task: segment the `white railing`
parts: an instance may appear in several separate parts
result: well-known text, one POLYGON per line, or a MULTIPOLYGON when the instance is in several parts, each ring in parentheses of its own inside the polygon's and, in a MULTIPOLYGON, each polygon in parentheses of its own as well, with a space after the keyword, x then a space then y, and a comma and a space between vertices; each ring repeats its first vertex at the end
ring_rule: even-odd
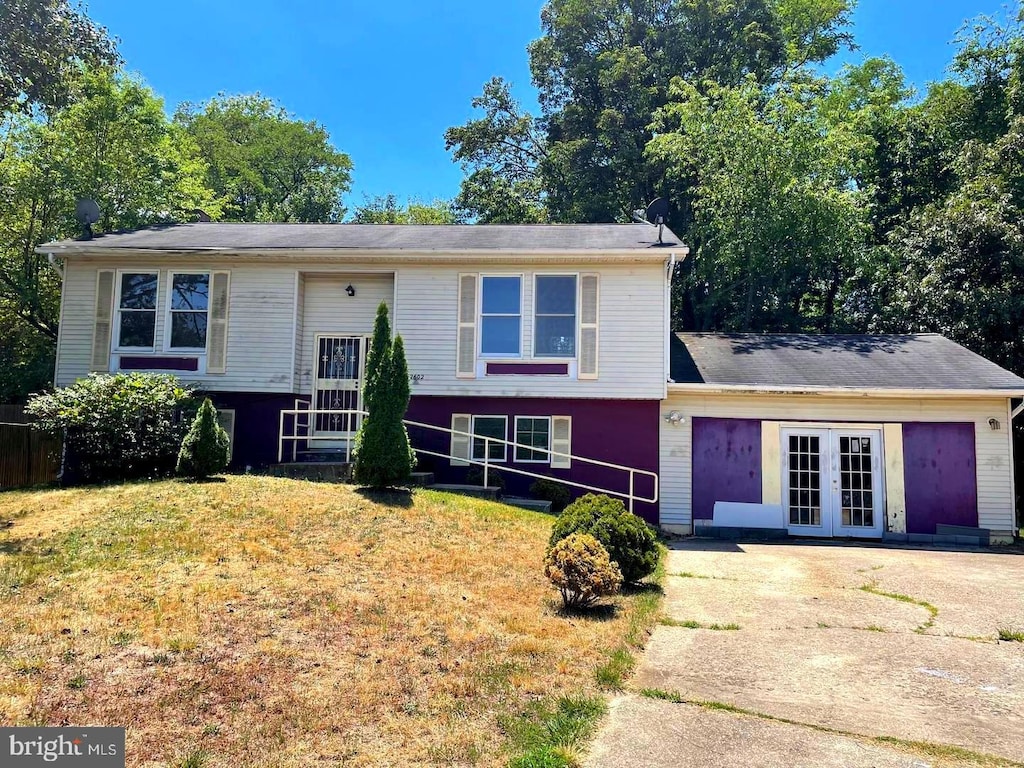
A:
MULTIPOLYGON (((503 439, 474 434, 441 426, 408 420, 402 420, 407 427, 431 430, 453 436, 466 437, 468 444, 468 456, 456 456, 413 446, 415 453, 483 467, 483 486, 489 486, 490 472, 500 467, 500 471, 538 479, 549 479, 564 485, 626 499, 630 512, 634 511, 634 502, 657 503, 659 498, 659 476, 655 472, 537 447, 503 439), (491 444, 506 446, 506 454, 509 447, 514 451, 518 447, 532 452, 626 473, 628 480, 628 492, 623 492, 522 469, 490 458, 491 444), (650 495, 637 494, 637 477, 650 479, 653 488, 650 495), (484 442, 483 459, 473 458, 474 440, 484 442)), ((298 443, 318 440, 345 441, 345 463, 351 462, 352 439, 325 436, 319 439, 309 428, 318 415, 337 415, 361 418, 369 414, 360 410, 325 410, 297 408, 281 410, 280 421, 278 462, 283 462, 286 441, 292 444, 292 461, 296 460, 298 443), (290 416, 292 429, 289 433, 285 430, 290 416), (301 416, 308 416, 306 423, 300 425, 301 416), (299 434, 300 428, 307 430, 306 434, 299 434)))

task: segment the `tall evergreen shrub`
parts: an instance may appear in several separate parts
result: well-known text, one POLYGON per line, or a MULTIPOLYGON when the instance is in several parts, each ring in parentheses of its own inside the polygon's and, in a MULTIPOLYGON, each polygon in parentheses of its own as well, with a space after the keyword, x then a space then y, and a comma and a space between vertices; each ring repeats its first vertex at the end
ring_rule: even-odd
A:
POLYGON ((408 371, 403 342, 399 335, 392 341, 387 305, 383 302, 378 307, 373 336, 367 359, 363 401, 368 414, 364 419, 356 438, 354 476, 355 482, 377 489, 399 486, 408 483, 415 463, 414 455, 403 420, 410 398, 408 371))

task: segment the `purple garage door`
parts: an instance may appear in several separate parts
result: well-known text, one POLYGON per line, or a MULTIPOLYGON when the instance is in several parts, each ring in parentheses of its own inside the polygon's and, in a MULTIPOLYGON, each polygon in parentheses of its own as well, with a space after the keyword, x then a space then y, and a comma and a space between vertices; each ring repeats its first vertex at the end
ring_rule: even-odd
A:
POLYGON ((692 485, 693 491, 692 508, 694 520, 712 520, 715 501, 760 503, 762 499, 761 454, 761 421, 748 419, 698 418, 692 420, 692 485))
POLYGON ((967 526, 978 526, 975 436, 974 423, 904 423, 903 430, 906 505, 908 533, 935 534, 937 523, 967 526))

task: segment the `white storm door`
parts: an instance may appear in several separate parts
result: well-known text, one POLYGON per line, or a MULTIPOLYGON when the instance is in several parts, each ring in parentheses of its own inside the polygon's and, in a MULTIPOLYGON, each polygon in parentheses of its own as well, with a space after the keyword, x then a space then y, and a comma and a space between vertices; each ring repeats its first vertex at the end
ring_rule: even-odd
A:
POLYGON ((783 468, 784 508, 787 527, 791 535, 802 536, 827 537, 832 536, 832 508, 833 496, 830 479, 830 431, 826 429, 787 429, 782 432, 782 460, 783 468))
MULTIPOLYGON (((314 410, 320 411, 360 411, 362 406, 362 383, 365 367, 366 338, 361 336, 338 336, 317 334, 314 341, 316 353, 314 382, 312 396, 314 410)), ((313 420, 312 436, 317 439, 342 440, 353 438, 361 423, 361 415, 350 413, 317 413, 313 420)))
POLYGON ((877 430, 842 430, 832 430, 832 443, 834 475, 832 479, 834 499, 833 536, 868 538, 880 538, 883 534, 884 506, 881 459, 881 433, 877 430))

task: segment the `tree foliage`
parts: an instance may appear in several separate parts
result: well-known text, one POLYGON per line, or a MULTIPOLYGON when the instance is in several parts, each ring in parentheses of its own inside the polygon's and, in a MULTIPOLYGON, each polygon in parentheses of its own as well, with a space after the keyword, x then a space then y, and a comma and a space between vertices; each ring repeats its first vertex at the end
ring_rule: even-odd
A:
POLYGON ((114 42, 105 30, 67 0, 4 0, 0 5, 0 116, 15 111, 26 112, 36 108, 47 112, 65 107, 75 98, 81 67, 115 66, 119 60, 114 42))
POLYGON ((193 209, 200 207, 217 213, 217 208, 204 182, 205 166, 192 139, 166 119, 162 101, 138 80, 106 70, 81 72, 78 99, 44 118, 14 117, 2 138, 4 152, 0 159, 0 304, 44 335, 56 338, 59 307, 59 279, 42 254, 35 253, 35 247, 48 240, 80 236, 81 228, 74 218, 76 200, 87 198, 97 201, 102 213, 96 231, 109 231, 190 217, 193 209))
POLYGON ((363 401, 367 414, 356 436, 354 476, 356 482, 377 489, 400 486, 408 482, 415 463, 415 456, 403 421, 410 399, 409 376, 402 338, 398 335, 392 341, 387 305, 382 301, 378 308, 369 352, 367 356, 363 401))
POLYGON ((339 222, 346 216, 342 197, 350 188, 352 163, 348 156, 334 148, 325 128, 316 122, 298 120, 275 102, 258 94, 234 96, 220 95, 201 106, 182 104, 176 112, 174 122, 195 141, 206 164, 206 183, 222 205, 224 219, 234 221, 339 222))
POLYGON ((462 223, 463 218, 452 202, 441 200, 426 202, 409 200, 404 207, 400 206, 395 196, 390 194, 385 196, 378 196, 368 200, 356 208, 351 219, 352 224, 404 224, 427 225, 445 225, 462 223))

